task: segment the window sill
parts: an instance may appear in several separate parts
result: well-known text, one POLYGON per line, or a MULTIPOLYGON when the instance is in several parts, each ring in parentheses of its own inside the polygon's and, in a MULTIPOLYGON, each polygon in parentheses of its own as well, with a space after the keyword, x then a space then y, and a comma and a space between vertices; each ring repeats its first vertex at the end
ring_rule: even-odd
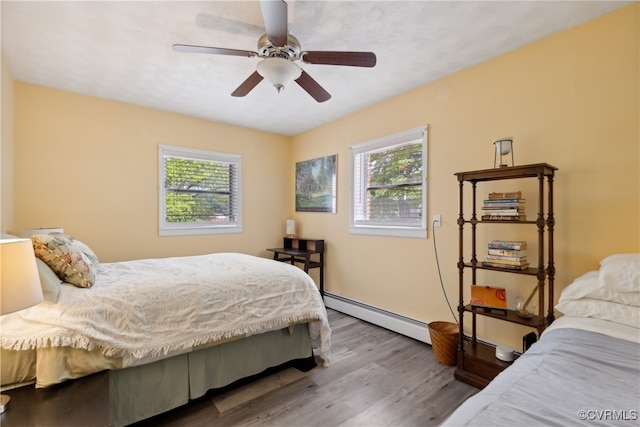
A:
POLYGON ((357 226, 351 226, 350 229, 351 234, 358 235, 364 235, 377 236, 392 237, 415 238, 427 238, 427 232, 426 228, 393 227, 357 226))
POLYGON ((229 226, 227 227, 221 226, 215 227, 181 227, 159 228, 159 237, 180 236, 209 235, 240 233, 242 232, 242 227, 238 226, 229 226))

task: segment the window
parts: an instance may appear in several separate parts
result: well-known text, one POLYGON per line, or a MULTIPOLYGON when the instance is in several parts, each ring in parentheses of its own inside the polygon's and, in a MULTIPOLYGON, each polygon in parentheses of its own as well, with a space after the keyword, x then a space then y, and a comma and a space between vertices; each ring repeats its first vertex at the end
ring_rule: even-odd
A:
POLYGON ((233 154, 228 154, 161 145, 159 149, 159 171, 160 191, 159 200, 160 208, 159 235, 164 236, 233 233, 242 232, 241 185, 241 156, 233 154))
POLYGON ((352 170, 351 233, 356 234, 379 235, 405 237, 426 237, 426 156, 427 136, 426 127, 420 127, 350 147, 352 170))

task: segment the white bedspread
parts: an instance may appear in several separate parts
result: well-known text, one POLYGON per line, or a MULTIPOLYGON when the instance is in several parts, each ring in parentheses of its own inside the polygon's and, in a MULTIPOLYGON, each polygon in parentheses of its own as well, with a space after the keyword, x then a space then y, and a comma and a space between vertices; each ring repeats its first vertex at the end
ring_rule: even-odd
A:
POLYGON ((195 346, 280 329, 295 323, 308 321, 312 339, 326 366, 330 357, 330 331, 325 308, 314 281, 299 268, 277 261, 236 253, 221 253, 199 256, 141 260, 100 264, 94 287, 85 289, 63 284, 57 303, 42 303, 32 308, 0 317, 0 341, 2 348, 12 350, 67 346, 89 350, 99 350, 107 356, 123 357, 130 366, 156 359, 189 351, 195 346))

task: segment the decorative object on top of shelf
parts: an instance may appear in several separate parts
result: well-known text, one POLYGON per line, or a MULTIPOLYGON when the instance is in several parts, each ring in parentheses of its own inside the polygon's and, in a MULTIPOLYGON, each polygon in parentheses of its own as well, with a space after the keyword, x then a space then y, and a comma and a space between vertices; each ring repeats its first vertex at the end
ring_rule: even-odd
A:
POLYGON ((497 168, 512 166, 514 166, 513 153, 513 138, 511 137, 495 140, 493 143, 495 147, 494 162, 494 167, 497 168), (507 155, 511 154, 511 164, 508 163, 509 158, 504 156, 509 156, 507 155))
POLYGON ((286 229, 285 234, 286 232, 286 237, 291 238, 295 238, 296 226, 295 220, 287 219, 286 222, 286 229))
POLYGON ((309 160, 296 163, 295 204, 295 208, 297 212, 321 212, 336 213, 336 191, 337 185, 336 178, 337 154, 332 155, 309 160))

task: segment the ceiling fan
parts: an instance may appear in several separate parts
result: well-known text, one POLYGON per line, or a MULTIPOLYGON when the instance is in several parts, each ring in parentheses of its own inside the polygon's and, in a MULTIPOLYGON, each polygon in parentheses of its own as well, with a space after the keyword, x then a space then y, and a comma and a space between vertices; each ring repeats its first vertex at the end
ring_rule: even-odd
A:
POLYGON ((374 67, 376 63, 376 55, 371 52, 331 51, 303 51, 298 40, 292 35, 288 33, 288 8, 285 0, 260 0, 266 33, 259 38, 257 52, 253 51, 213 47, 178 44, 173 44, 173 50, 181 52, 200 53, 263 58, 258 64, 256 69, 231 95, 235 97, 244 97, 265 78, 275 87, 278 93, 288 84, 294 81, 318 102, 324 102, 330 99, 331 95, 307 73, 294 62, 298 60, 311 64, 368 67, 374 67))

